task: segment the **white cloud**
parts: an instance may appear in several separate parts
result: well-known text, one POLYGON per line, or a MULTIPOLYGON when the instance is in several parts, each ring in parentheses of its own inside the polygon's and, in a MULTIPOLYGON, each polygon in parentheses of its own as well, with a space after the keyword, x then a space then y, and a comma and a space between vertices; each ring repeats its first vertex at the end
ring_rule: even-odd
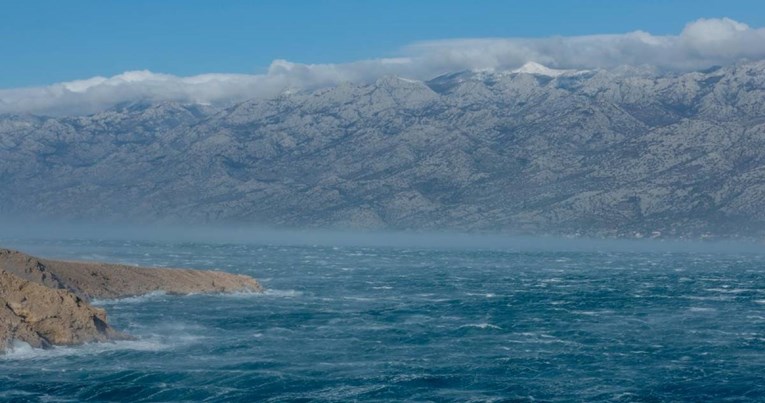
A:
POLYGON ((0 90, 0 113, 26 113, 59 114, 90 113, 121 103, 147 99, 219 104, 254 98, 271 97, 287 89, 301 88, 310 89, 346 82, 367 82, 389 74, 419 79, 428 79, 443 73, 471 69, 512 70, 531 60, 555 68, 610 68, 622 65, 650 65, 660 69, 682 71, 727 64, 742 59, 765 60, 765 28, 752 28, 745 24, 726 18, 718 19, 701 19, 688 24, 679 35, 660 36, 641 31, 622 34, 537 38, 500 38, 445 40, 415 43, 401 50, 402 57, 366 60, 340 64, 302 64, 281 60, 275 60, 265 74, 207 74, 185 77, 141 71, 131 71, 111 77, 99 77, 50 85, 45 87, 0 90))
POLYGON ((425 42, 410 46, 408 50, 436 68, 446 69, 456 66, 467 68, 485 68, 506 69, 532 60, 555 68, 608 68, 624 65, 648 65, 671 70, 687 70, 704 68, 714 65, 730 63, 743 58, 754 59, 765 59, 765 28, 753 29, 745 24, 727 18, 719 19, 701 19, 688 24, 679 35, 659 36, 640 31, 623 34, 541 38, 537 39, 511 38, 456 40, 425 42))

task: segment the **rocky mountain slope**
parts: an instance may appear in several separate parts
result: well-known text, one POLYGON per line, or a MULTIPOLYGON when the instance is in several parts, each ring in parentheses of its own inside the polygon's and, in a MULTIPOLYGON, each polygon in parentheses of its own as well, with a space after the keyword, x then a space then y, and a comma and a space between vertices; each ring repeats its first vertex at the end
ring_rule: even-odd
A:
POLYGON ((21 215, 92 220, 200 223, 244 222, 291 227, 484 230, 520 233, 549 233, 606 236, 761 236, 765 227, 765 62, 750 62, 686 74, 662 74, 649 69, 625 68, 609 71, 563 71, 533 65, 510 72, 457 72, 423 82, 388 76, 366 85, 345 84, 317 91, 285 93, 275 99, 247 101, 222 110, 173 103, 128 105, 91 116, 63 117, 3 116, 0 126, 0 216, 21 215))

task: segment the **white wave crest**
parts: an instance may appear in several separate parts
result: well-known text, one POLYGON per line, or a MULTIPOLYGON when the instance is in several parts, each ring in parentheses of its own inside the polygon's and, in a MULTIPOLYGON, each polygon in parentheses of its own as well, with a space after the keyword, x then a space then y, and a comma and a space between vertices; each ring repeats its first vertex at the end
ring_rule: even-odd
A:
POLYGON ((264 292, 259 294, 260 295, 280 297, 299 297, 303 295, 303 292, 295 290, 284 290, 270 289, 266 289, 264 292))
POLYGON ((164 297, 168 295, 165 291, 156 291, 150 293, 137 296, 113 299, 95 299, 91 300, 91 305, 104 306, 108 305, 125 304, 134 304, 146 302, 156 299, 160 297, 164 297))
POLYGON ((484 322, 485 323, 469 324, 460 326, 459 329, 466 328, 492 329, 501 330, 502 330, 502 328, 496 325, 484 322))
POLYGON ((18 341, 14 341, 12 345, 4 355, 0 355, 0 360, 41 360, 68 356, 79 355, 83 356, 92 355, 96 355, 108 352, 124 350, 143 351, 159 351, 171 348, 173 345, 158 339, 140 339, 136 340, 132 340, 96 343, 91 343, 79 346, 62 346, 46 349, 34 348, 26 343, 18 341))

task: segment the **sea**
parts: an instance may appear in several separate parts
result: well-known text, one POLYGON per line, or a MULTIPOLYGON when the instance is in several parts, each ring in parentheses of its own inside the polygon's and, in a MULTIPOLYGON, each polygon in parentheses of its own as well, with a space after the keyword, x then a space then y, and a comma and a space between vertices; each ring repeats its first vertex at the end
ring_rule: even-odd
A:
POLYGON ((262 294, 202 295, 175 296, 159 293, 116 300, 98 300, 93 303, 106 309, 113 326, 134 336, 136 340, 39 350, 20 343, 0 358, 0 401, 37 402, 123 401, 136 402, 187 401, 227 402, 360 401, 563 402, 765 401, 765 248, 714 247, 707 243, 685 248, 654 241, 638 244, 597 244, 533 241, 482 246, 482 242, 381 242, 286 242, 284 236, 276 243, 262 237, 254 241, 103 239, 2 239, 0 245, 51 258, 125 263, 146 266, 215 269, 254 276, 266 287, 262 294))

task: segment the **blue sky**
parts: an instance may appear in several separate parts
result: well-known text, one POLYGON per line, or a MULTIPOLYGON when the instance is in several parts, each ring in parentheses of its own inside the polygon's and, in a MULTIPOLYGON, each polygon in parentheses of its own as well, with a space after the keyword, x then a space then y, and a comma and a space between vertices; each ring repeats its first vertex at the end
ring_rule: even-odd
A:
POLYGON ((132 70, 148 70, 182 76, 214 72, 227 73, 264 73, 275 58, 304 63, 344 63, 365 59, 398 56, 406 46, 416 42, 456 38, 576 36, 580 35, 645 31, 655 35, 677 35, 687 23, 702 18, 728 17, 753 27, 765 27, 765 0, 706 1, 702 0, 618 0, 454 1, 361 1, 340 0, 330 1, 200 1, 196 0, 68 1, 0 0, 0 89, 36 86, 96 76, 109 76, 132 70))

